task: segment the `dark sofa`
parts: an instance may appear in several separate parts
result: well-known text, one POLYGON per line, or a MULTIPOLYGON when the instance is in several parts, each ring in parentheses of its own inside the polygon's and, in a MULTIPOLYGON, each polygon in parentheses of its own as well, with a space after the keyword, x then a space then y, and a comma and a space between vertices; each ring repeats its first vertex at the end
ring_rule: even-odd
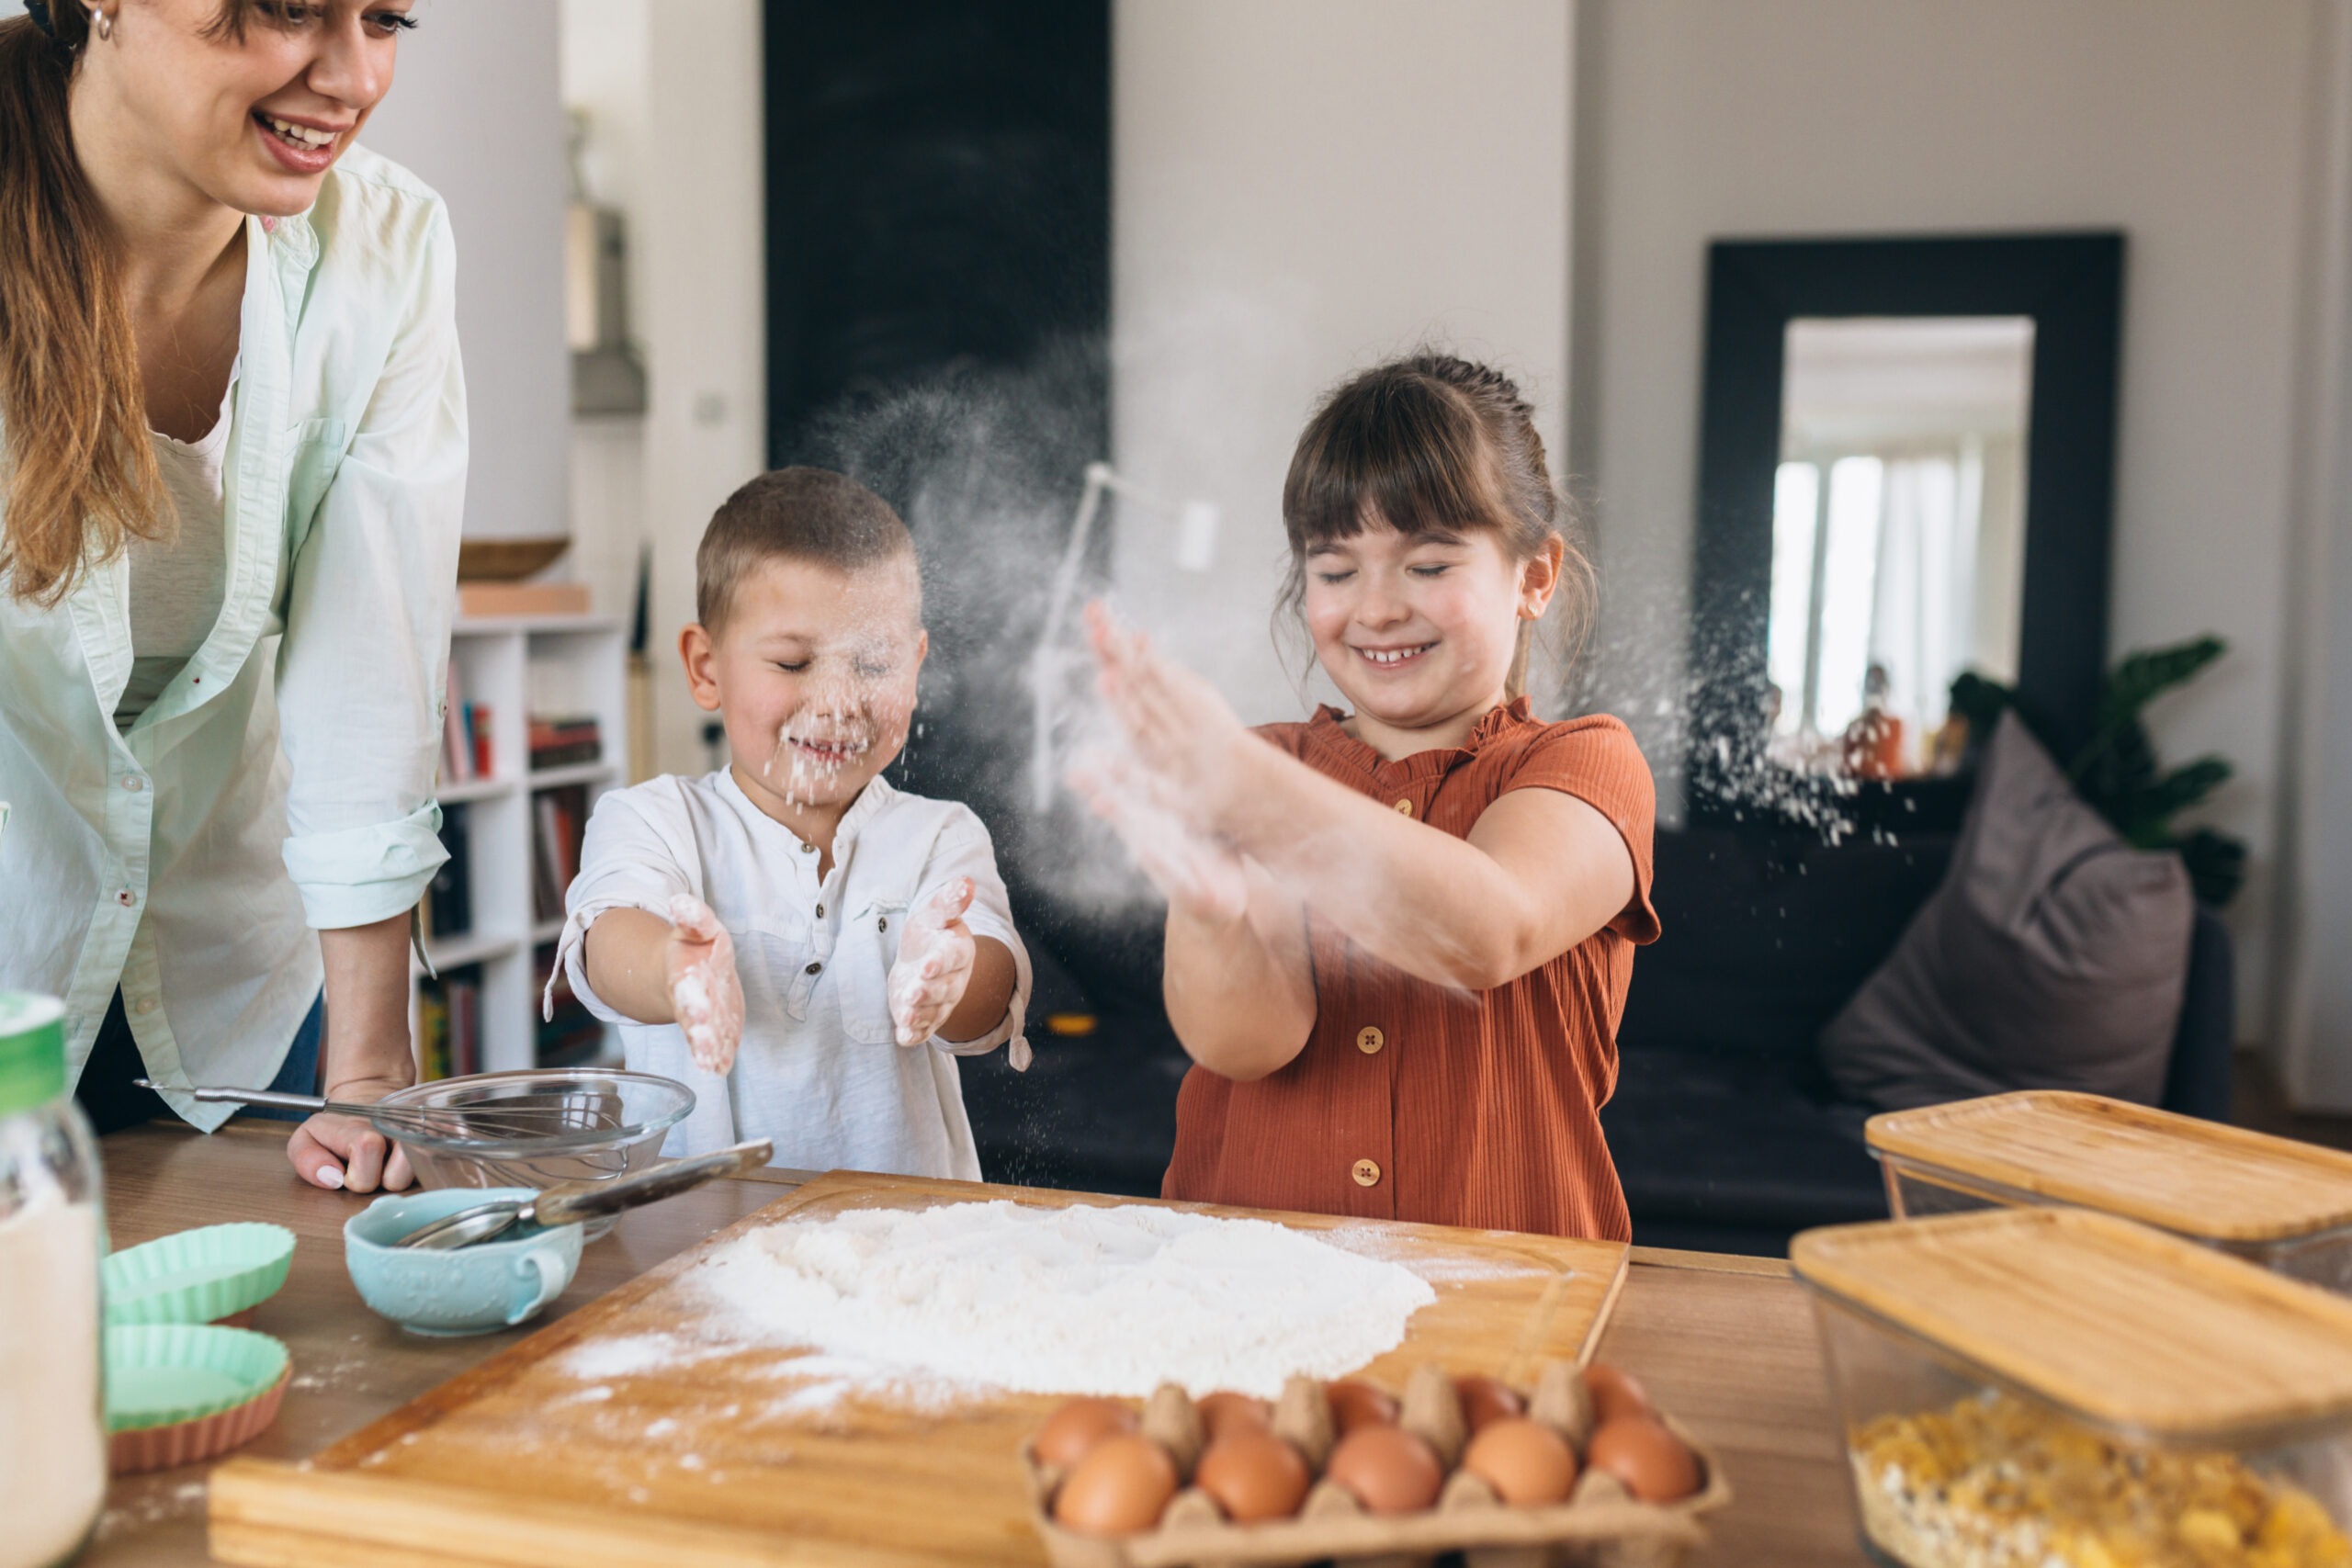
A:
MULTIPOLYGON (((1823 1027, 1887 956, 1918 907, 1942 880, 1956 840, 1941 833, 1826 844, 1819 834, 1702 828, 1657 834, 1653 894, 1665 934, 1638 955, 1620 1037, 1620 1087, 1601 1117, 1642 1244, 1778 1255, 1793 1232, 1812 1225, 1886 1216, 1883 1190, 1861 1134, 1870 1109, 1842 1100, 1818 1066, 1814 1044, 1823 1027)), ((2188 985, 2164 1101, 2166 1108, 2220 1121, 2228 1116, 2233 978, 2229 937, 2218 919, 2200 908, 2194 929, 2188 985)))

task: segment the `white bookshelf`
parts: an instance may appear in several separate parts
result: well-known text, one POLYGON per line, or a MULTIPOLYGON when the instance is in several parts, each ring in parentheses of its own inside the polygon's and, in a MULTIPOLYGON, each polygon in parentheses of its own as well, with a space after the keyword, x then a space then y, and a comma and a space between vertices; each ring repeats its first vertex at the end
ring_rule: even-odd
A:
MULTIPOLYGON (((467 812, 467 872, 473 918, 461 935, 435 931, 425 945, 440 975, 478 964, 481 972, 480 1019, 483 1071, 535 1067, 540 993, 534 950, 559 934, 560 921, 537 919, 534 903, 534 797, 540 790, 583 784, 590 804, 606 789, 621 785, 628 750, 625 634, 619 618, 595 615, 460 619, 452 632, 451 666, 460 698, 489 706, 492 770, 488 776, 443 782, 436 793, 445 812, 461 804, 467 812), (593 714, 597 717, 602 753, 596 761, 533 772, 528 769, 528 718, 531 715, 593 714)), ((617 1042, 607 1030, 605 1055, 618 1060, 617 1042)), ((423 981, 424 966, 412 959, 413 978, 423 981)))

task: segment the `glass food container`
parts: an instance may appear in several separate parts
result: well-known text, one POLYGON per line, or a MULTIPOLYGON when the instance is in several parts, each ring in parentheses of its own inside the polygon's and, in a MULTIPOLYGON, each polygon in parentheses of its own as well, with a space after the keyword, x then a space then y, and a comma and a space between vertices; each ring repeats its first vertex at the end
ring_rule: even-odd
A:
POLYGON ((2026 1091, 1873 1116, 1865 1132, 1872 1154, 1881 1161, 1892 1214, 1899 1218, 1994 1206, 2066 1204, 2122 1215, 2332 1290, 2352 1293, 2352 1155, 2094 1095, 2058 1091, 2026 1091))
POLYGON ((1866 1548, 1877 1561, 1914 1568, 2346 1568, 2352 1551, 2352 1303, 2143 1225, 2088 1211, 2042 1206, 1815 1230, 1795 1239, 1791 1259, 1812 1295, 1866 1548))
POLYGON ((101 1511, 107 1477, 107 1439, 101 1382, 99 1266, 105 1251, 99 1170, 95 1141, 71 1093, 66 1072, 62 1008, 51 998, 0 991, 0 1568, 48 1568, 74 1555, 101 1511))

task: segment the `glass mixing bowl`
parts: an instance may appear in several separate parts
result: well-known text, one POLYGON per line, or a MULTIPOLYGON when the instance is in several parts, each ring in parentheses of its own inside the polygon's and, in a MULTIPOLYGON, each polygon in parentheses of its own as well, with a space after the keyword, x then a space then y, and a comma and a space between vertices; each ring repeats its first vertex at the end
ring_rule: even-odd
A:
MULTIPOLYGON (((581 1067, 470 1075, 425 1082, 386 1097, 379 1104, 447 1115, 448 1130, 425 1133, 404 1123, 378 1125, 405 1149, 419 1184, 426 1189, 522 1187, 543 1189, 561 1183, 615 1179, 657 1161, 664 1134, 692 1111, 696 1098, 688 1087, 666 1077, 610 1068, 581 1067), (467 1117, 481 1112, 482 1123, 468 1126, 467 1117)), ((592 1241, 612 1229, 611 1217, 589 1223, 584 1238, 592 1241)))

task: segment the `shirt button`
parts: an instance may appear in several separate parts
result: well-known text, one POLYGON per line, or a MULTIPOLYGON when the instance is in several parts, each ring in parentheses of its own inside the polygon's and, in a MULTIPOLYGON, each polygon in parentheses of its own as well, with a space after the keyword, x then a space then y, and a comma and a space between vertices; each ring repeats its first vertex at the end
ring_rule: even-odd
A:
POLYGON ((1351 1177, 1358 1186, 1368 1188, 1375 1186, 1381 1179, 1381 1168, 1374 1161, 1367 1158, 1358 1160, 1351 1168, 1351 1177))
POLYGON ((1394 808, 1397 813, 1409 817, 1413 815, 1413 804, 1409 798, 1400 798, 1395 802, 1394 808))
POLYGON ((153 1014, 158 1005, 154 998, 148 997, 140 998, 135 1005, 135 1010, 141 1015, 153 1014))
POLYGON ((1355 1040, 1356 1047, 1363 1054, 1369 1055, 1377 1054, 1385 1045, 1385 1040, 1384 1032, 1376 1026, 1366 1026, 1359 1031, 1355 1040))
POLYGON ((126 888, 119 891, 116 897, 119 904, 128 908, 135 904, 135 896, 131 890, 126 888))
POLYGON ((815 917, 822 919, 825 916, 825 908, 821 903, 815 907, 815 917))
POLYGON ((122 780, 122 786, 126 791, 136 794, 142 789, 142 782, 137 775, 129 775, 122 780))
POLYGON ((877 931, 886 933, 888 927, 888 922, 887 915, 877 918, 877 931))
POLYGON ((816 846, 811 843, 804 842, 800 845, 801 852, 805 853, 815 852, 816 846))
POLYGON ((813 976, 820 974, 823 966, 821 962, 811 962, 806 966, 805 973, 809 976, 813 976))

